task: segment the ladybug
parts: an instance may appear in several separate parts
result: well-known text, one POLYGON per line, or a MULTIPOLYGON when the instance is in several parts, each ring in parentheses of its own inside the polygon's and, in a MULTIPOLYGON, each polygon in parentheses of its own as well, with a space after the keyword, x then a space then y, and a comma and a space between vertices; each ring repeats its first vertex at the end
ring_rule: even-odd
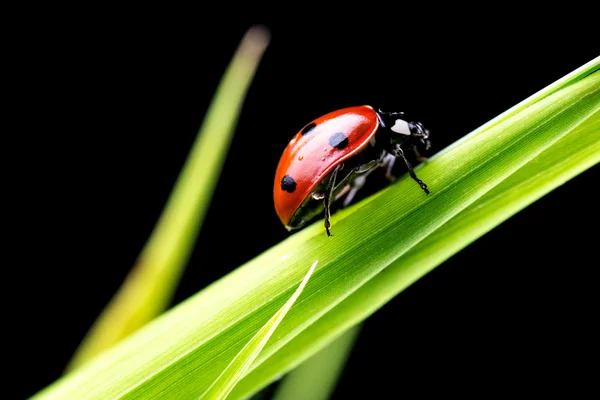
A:
POLYGON ((412 179, 416 181, 425 193, 429 194, 428 186, 417 177, 405 155, 403 147, 412 150, 420 161, 425 159, 419 154, 419 147, 428 150, 430 146, 429 132, 421 123, 403 119, 404 113, 376 111, 369 104, 341 109, 319 117, 302 128, 291 140, 285 149, 277 166, 274 183, 274 201, 275 209, 281 221, 288 231, 299 229, 318 215, 324 213, 324 225, 328 236, 331 236, 330 227, 331 202, 343 199, 343 206, 349 205, 358 190, 365 184, 367 176, 378 167, 386 168, 386 176, 391 182, 395 179, 391 172, 395 161, 398 157, 404 162, 412 179))

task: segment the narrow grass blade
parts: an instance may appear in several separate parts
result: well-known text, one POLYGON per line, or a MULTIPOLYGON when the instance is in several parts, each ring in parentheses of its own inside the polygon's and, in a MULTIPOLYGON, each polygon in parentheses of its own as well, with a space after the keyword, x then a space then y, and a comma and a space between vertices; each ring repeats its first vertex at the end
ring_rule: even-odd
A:
MULTIPOLYGON (((437 155, 418 169, 418 175, 432 188, 430 196, 424 196, 419 187, 406 176, 388 188, 333 216, 334 236, 328 239, 320 221, 293 235, 148 324, 106 352, 38 394, 37 398, 85 398, 89 399, 122 398, 188 398, 202 396, 252 337, 287 301, 304 275, 307 258, 320 260, 310 282, 251 366, 248 373, 229 395, 232 399, 257 368, 297 339, 304 338, 313 345, 303 333, 317 326, 326 333, 339 327, 331 322, 323 325, 318 324, 339 306, 341 311, 336 318, 352 325, 365 318, 367 306, 355 308, 343 306, 358 293, 384 301, 386 285, 364 290, 393 270, 391 266, 408 255, 450 221, 527 165, 531 165, 530 174, 544 176, 547 164, 532 162, 559 145, 574 131, 595 125, 600 107, 600 57, 573 74, 571 79, 556 87, 547 95, 526 100, 525 106, 497 123, 481 127, 437 155)), ((429 269, 445 257, 436 249, 452 247, 439 238, 420 250, 424 255, 417 265, 430 263, 429 269)), ((536 181, 544 189, 533 194, 539 197, 544 190, 551 190, 556 172, 536 181)), ((406 286, 425 272, 420 267, 402 276, 400 284, 406 286)), ((500 218, 506 218, 522 205, 512 200, 500 218)), ((594 164, 578 158, 575 169, 594 164)), ((568 145, 569 154, 578 155, 579 147, 568 145)), ((477 222, 466 229, 475 231, 483 227, 477 222)), ((335 339, 330 335, 320 348, 335 339)), ((493 214, 497 208, 491 207, 486 213, 493 214)), ((597 153, 593 153, 592 162, 597 162, 597 153)), ((592 145, 600 139, 594 134, 592 145)))
POLYGON ((245 95, 269 40, 269 34, 264 27, 253 27, 244 36, 220 84, 188 157, 162 214, 152 234, 133 268, 121 287, 93 325, 66 369, 71 370, 108 348, 158 315, 168 306, 187 262, 206 212, 224 160, 245 95))
POLYGON ((225 399, 253 362, 261 351, 273 333, 304 289, 318 262, 314 261, 308 272, 296 290, 290 298, 252 338, 231 362, 219 377, 215 381, 209 389, 201 398, 207 400, 218 400, 225 399))
POLYGON ((306 399, 317 400, 324 400, 329 399, 355 342, 360 330, 360 326, 356 326, 348 330, 322 350, 312 356, 288 374, 278 388, 273 397, 273 400, 302 400, 306 399))
POLYGON ((449 221, 401 257, 286 345, 271 356, 269 351, 265 351, 257 361, 256 366, 239 384, 231 395, 230 399, 240 399, 259 390, 281 375, 291 370, 325 346, 342 333, 375 312, 400 292, 447 259, 513 215, 577 175, 600 162, 600 105, 589 119, 567 135, 554 146, 541 154, 449 221))

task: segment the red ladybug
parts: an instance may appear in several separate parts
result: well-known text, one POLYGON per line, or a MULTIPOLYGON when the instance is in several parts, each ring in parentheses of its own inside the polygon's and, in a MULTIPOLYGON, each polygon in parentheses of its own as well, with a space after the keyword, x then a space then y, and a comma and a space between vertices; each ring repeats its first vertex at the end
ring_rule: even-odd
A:
POLYGON ((428 187, 415 174, 401 147, 413 150, 419 160, 423 160, 418 151, 419 146, 426 150, 430 148, 429 132, 421 123, 405 121, 401 112, 390 112, 376 111, 369 105, 346 108, 329 113, 313 121, 300 130, 292 139, 284 150, 276 171, 274 185, 274 203, 276 211, 281 221, 288 230, 298 229, 318 215, 324 212, 324 223, 327 235, 331 237, 330 226, 330 213, 331 203, 344 197, 344 207, 350 203, 358 190, 364 185, 367 176, 377 167, 386 167, 386 177, 393 181, 391 171, 396 158, 401 158, 408 169, 410 175, 428 195, 428 187))

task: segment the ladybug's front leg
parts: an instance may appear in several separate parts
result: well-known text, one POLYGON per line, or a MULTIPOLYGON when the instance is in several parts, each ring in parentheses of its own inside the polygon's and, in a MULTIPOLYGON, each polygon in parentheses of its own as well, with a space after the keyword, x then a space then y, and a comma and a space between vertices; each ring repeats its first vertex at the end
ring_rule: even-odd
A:
POLYGON ((330 211, 331 204, 333 197, 333 191, 335 187, 338 171, 342 169, 344 164, 342 163, 337 166, 332 173, 329 181, 326 188, 324 199, 324 223, 326 231, 328 236, 332 236, 329 228, 331 227, 330 220, 331 216, 330 211))
POLYGON ((403 151, 400 145, 396 145, 395 149, 394 150, 394 155, 395 155, 403 160, 408 170, 409 174, 413 180, 415 180, 425 192, 427 194, 429 194, 429 191, 427 185, 418 178, 412 168, 412 167, 409 162, 405 156, 403 151))

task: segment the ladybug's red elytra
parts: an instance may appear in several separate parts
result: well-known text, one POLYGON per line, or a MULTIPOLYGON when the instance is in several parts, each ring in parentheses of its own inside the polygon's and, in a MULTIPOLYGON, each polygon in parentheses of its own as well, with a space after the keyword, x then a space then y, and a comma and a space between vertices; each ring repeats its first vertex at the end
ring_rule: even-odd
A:
POLYGON ((276 170, 274 185, 274 203, 277 214, 288 231, 300 228, 319 214, 324 213, 324 223, 327 235, 331 237, 330 226, 330 211, 332 202, 343 198, 343 206, 348 205, 365 182, 367 176, 377 167, 386 167, 386 176, 391 180, 395 179, 391 173, 393 164, 397 158, 402 159, 412 177, 428 195, 428 187, 415 174, 403 151, 403 146, 413 151, 419 160, 423 159, 419 153, 419 147, 428 150, 430 146, 429 132, 421 123, 402 119, 404 113, 376 111, 370 106, 364 105, 337 110, 314 120, 299 131, 290 141, 283 153, 276 170))

